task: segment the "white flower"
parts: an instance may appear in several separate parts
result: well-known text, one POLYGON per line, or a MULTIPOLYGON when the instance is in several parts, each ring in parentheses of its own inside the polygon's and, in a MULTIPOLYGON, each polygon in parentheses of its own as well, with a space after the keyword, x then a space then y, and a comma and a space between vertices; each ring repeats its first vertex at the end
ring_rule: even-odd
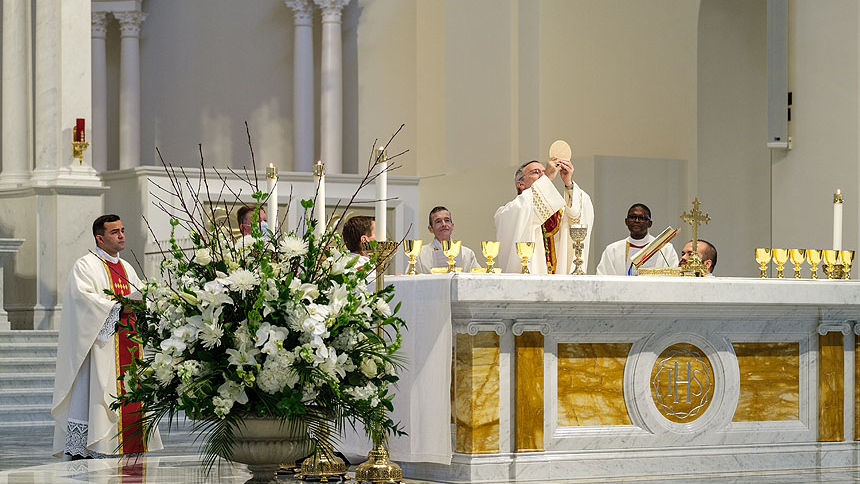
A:
POLYGON ((346 374, 345 364, 347 360, 347 354, 345 353, 338 355, 334 349, 330 349, 326 358, 321 363, 319 366, 320 369, 332 377, 337 378, 337 377, 344 378, 346 374))
POLYGON ((310 302, 317 298, 320 294, 317 285, 310 283, 302 283, 298 278, 294 278, 290 283, 289 288, 298 294, 300 299, 305 299, 310 302))
POLYGON ((361 372, 368 378, 372 378, 376 376, 377 372, 377 367, 376 363, 373 358, 366 358, 361 362, 360 367, 361 372))
POLYGON ((213 347, 220 346, 222 337, 224 333, 223 328, 217 323, 201 325, 198 336, 203 346, 207 349, 212 349, 213 347))
POLYGON ((177 366, 177 376, 185 383, 191 382, 191 379, 199 375, 202 369, 202 365, 199 361, 191 360, 186 360, 177 366))
POLYGON ((389 317, 393 314, 391 309, 387 302, 380 298, 376 300, 375 307, 376 311, 380 312, 385 318, 389 317))
POLYGON ((251 290, 260 283, 260 279, 259 275, 246 269, 236 269, 226 280, 227 284, 234 290, 239 291, 242 295, 244 297, 247 291, 251 290))
POLYGON ((181 339, 171 337, 170 339, 164 340, 160 343, 160 347, 164 352, 169 354, 178 355, 182 353, 186 348, 186 343, 181 339))
POLYGON ((267 354, 273 354, 277 352, 279 347, 278 343, 282 342, 286 339, 288 332, 285 328, 274 326, 267 322, 262 324, 256 333, 256 342, 255 346, 259 347, 262 346, 261 352, 267 354))
POLYGON ((234 402, 232 400, 226 399, 219 397, 214 397, 212 400, 215 407, 215 413, 218 417, 223 419, 230 411, 232 407, 234 402))
POLYGON ((376 398, 378 393, 378 389, 372 382, 368 382, 366 386, 360 387, 350 387, 345 389, 344 392, 358 400, 365 400, 376 399, 378 403, 378 398, 376 398))
POLYGON ((293 236, 287 236, 281 240, 279 246, 280 250, 284 257, 288 259, 299 256, 302 256, 306 254, 308 250, 308 242, 293 236))
POLYGON ((216 279, 216 280, 205 283, 202 290, 198 289, 194 291, 197 296, 201 307, 205 307, 211 305, 219 306, 225 304, 233 304, 233 301, 228 294, 226 294, 224 285, 225 279, 216 279))
POLYGON ((193 342, 197 337, 198 330, 193 325, 187 324, 173 329, 172 334, 172 338, 176 339, 181 340, 186 343, 193 342))
POLYGON ((345 285, 334 282, 328 293, 332 314, 338 314, 343 307, 347 304, 349 292, 345 285))
POLYGON ((233 365, 242 368, 245 366, 252 366, 257 364, 256 355, 260 354, 260 351, 254 348, 248 349, 227 349, 226 352, 229 355, 228 362, 233 365))
POLYGON ((201 248, 196 251, 192 262, 202 265, 207 265, 211 263, 213 259, 212 258, 211 252, 209 248, 201 248))

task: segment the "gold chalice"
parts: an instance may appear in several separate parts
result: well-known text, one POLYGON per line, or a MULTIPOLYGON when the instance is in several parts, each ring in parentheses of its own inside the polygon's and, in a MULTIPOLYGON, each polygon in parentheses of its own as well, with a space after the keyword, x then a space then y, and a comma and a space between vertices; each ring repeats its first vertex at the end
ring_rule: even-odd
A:
POLYGON ((404 240, 404 252, 409 258, 409 264, 406 273, 408 275, 416 275, 417 273, 416 267, 417 257, 421 250, 423 244, 422 240, 404 240))
POLYGON ((522 263, 522 274, 529 274, 528 266, 529 260, 534 252, 535 242, 516 242, 516 248, 517 254, 522 260, 521 265, 522 263))
POLYGON ((578 275, 584 275, 584 272, 581 267, 583 263, 582 257, 584 246, 583 242, 586 238, 588 234, 588 225, 576 224, 569 227, 569 233, 570 237, 573 242, 575 260, 574 258, 575 269, 571 274, 578 275))
POLYGON ((487 261, 486 273, 495 273, 494 264, 494 259, 499 255, 500 247, 500 242, 496 241, 482 241, 482 252, 487 261))
POLYGON ((843 265, 843 278, 850 281, 850 272, 855 252, 856 251, 842 250, 840 254, 841 261, 843 265))
POLYGON ((770 248, 755 248, 755 256, 756 260, 760 265, 760 278, 767 278, 767 266, 770 262, 772 256, 770 248))
POLYGON ((441 241, 443 252, 448 258, 448 273, 458 272, 455 266, 455 259, 460 252, 461 248, 461 241, 452 241, 449 240, 445 241, 441 241))
POLYGON ((789 257, 789 251, 786 249, 782 249, 772 248, 773 261, 777 264, 777 275, 776 277, 780 279, 784 278, 784 264, 788 261, 789 257))
POLYGON ((842 276, 841 271, 841 264, 839 264, 839 251, 835 250, 822 250, 822 257, 826 265, 824 270, 827 275, 827 279, 841 279, 842 276))
POLYGON ((791 260, 794 265, 794 279, 801 279, 800 270, 800 266, 805 260, 806 255, 804 249, 789 249, 789 255, 791 260))
POLYGON ((810 264, 811 268, 811 279, 818 279, 817 268, 818 265, 821 261, 822 255, 822 251, 818 249, 806 249, 806 255, 807 259, 810 264))

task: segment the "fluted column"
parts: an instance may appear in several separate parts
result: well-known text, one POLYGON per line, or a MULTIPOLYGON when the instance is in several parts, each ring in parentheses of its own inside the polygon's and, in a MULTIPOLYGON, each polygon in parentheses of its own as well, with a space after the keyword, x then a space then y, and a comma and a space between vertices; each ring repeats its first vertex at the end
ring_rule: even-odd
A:
POLYGON ((321 157, 328 173, 342 173, 343 169, 342 140, 343 120, 342 35, 341 29, 342 21, 342 9, 348 4, 350 0, 315 0, 316 5, 322 10, 322 50, 321 73, 321 118, 320 122, 321 148, 321 157))
POLYGON ((301 172, 311 172, 314 161, 314 93, 313 76, 314 72, 313 53, 312 6, 311 0, 285 0, 285 4, 294 11, 294 63, 293 67, 294 81, 293 121, 294 135, 294 170, 301 172))
POLYGON ((106 53, 106 38, 107 12, 92 12, 92 118, 91 136, 92 164, 94 169, 100 172, 107 170, 107 76, 106 53))
POLYGON ((29 4, 28 0, 3 0, 2 41, 2 173, 0 173, 0 187, 14 187, 25 183, 29 180, 31 167, 29 150, 30 136, 28 81, 27 14, 29 4))
POLYGON ((119 169, 125 169, 140 166, 140 65, 139 44, 140 26, 148 15, 142 12, 115 12, 114 16, 119 21, 121 33, 120 99, 119 119, 120 117, 119 150, 120 154, 119 169))

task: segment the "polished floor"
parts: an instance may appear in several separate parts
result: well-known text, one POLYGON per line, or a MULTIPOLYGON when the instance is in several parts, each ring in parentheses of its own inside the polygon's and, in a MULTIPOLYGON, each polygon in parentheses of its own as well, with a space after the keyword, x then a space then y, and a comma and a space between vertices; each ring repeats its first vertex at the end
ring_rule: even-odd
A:
MULTIPOLYGON (((116 459, 65 461, 50 456, 51 432, 45 429, 0 429, 0 484, 240 484, 248 480, 250 475, 245 466, 219 463, 208 474, 201 466, 192 437, 187 434, 173 434, 165 438, 166 450, 150 454, 143 459, 116 459)), ((635 482, 641 484, 691 483, 696 484, 783 484, 806 483, 860 483, 860 468, 836 469, 785 472, 729 473, 718 475, 648 477, 617 479, 584 479, 565 481, 569 483, 635 482)), ((290 477, 282 477, 281 481, 296 483, 300 482, 290 477)), ((413 484, 430 483, 408 479, 403 482, 413 484)))

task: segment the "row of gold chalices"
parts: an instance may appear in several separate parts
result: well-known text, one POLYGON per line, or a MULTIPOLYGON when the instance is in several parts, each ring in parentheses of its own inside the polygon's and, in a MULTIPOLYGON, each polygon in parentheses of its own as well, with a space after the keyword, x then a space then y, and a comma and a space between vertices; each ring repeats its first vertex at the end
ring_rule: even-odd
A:
MULTIPOLYGON (((406 274, 411 275, 417 274, 416 263, 423 244, 422 240, 414 240, 410 239, 404 241, 404 252, 409 258, 409 264, 406 274)), ((496 241, 482 241, 482 252, 487 261, 487 268, 479 272, 494 273, 500 270, 494 268, 495 258, 499 256, 500 242, 496 241)), ((447 272, 456 272, 462 268, 455 268, 455 260, 461 249, 461 241, 442 241, 443 252, 448 259, 448 265, 447 272)))
POLYGON ((801 279, 800 270, 804 261, 808 261, 811 269, 811 279, 818 279, 817 268, 818 264, 824 259, 826 265, 824 270, 829 279, 850 279, 850 271, 855 251, 841 250, 797 249, 755 248, 755 259, 760 265, 760 278, 767 278, 767 265, 773 260, 777 267, 777 278, 784 278, 784 264, 790 260, 794 265, 794 279, 801 279), (842 270, 836 278, 836 266, 841 266, 842 270))

